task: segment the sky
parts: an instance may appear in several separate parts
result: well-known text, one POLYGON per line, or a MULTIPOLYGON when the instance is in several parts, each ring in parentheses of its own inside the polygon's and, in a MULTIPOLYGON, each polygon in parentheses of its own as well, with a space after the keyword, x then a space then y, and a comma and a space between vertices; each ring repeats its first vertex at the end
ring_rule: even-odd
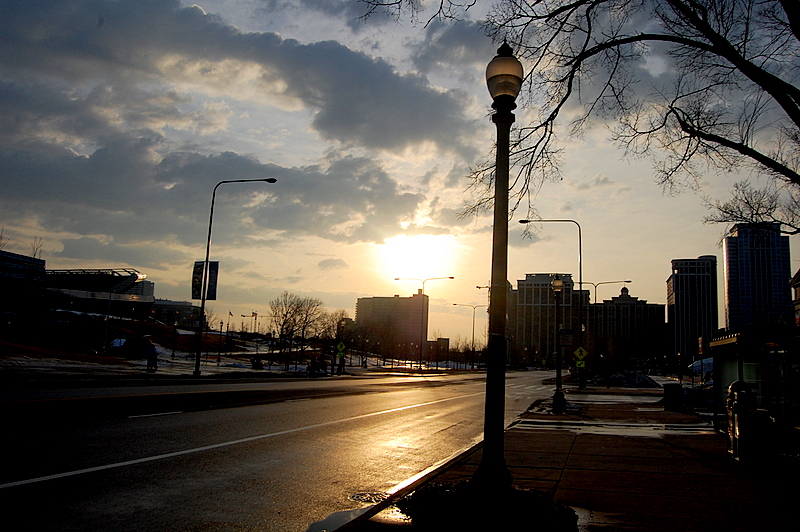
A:
MULTIPOLYGON (((221 180, 275 178, 277 183, 223 183, 216 193, 211 259, 220 261, 218 300, 207 303, 219 317, 258 313, 263 323, 270 301, 285 291, 321 299, 329 310, 346 309, 352 318, 358 297, 410 296, 423 286, 430 299, 430 335, 470 341, 474 305, 486 305, 491 256, 491 216, 461 218, 469 171, 488 157, 496 135, 483 74, 497 47, 478 26, 487 2, 479 3, 459 22, 420 24, 376 15, 360 21, 364 7, 355 0, 264 0, 12 1, 0 0, 0 211, 6 251, 29 255, 37 238, 48 269, 125 267, 139 270, 155 283, 156 298, 189 301, 192 264, 204 258, 212 189, 221 180)), ((725 199, 737 176, 708 174, 700 190, 668 195, 656 185, 651 161, 627 158, 609 141, 609 129, 600 123, 579 139, 564 138, 563 180, 543 184, 533 202, 542 219, 573 219, 581 225, 583 281, 597 283, 627 279, 631 296, 664 304, 671 259, 717 255, 721 299, 723 278, 721 239, 725 227, 702 223, 708 212, 701 198, 725 199)), ((578 273, 578 231, 573 223, 538 223, 533 238, 523 238, 519 211, 509 222, 509 279, 514 285, 528 273, 578 273)), ((642 67, 642 78, 671 75, 667 60, 656 55, 642 67)), ((601 301, 619 294, 620 284, 603 284, 596 293, 601 301)), ((476 309, 476 342, 484 339, 486 312, 476 309)), ((518 123, 534 110, 519 108, 518 123)))

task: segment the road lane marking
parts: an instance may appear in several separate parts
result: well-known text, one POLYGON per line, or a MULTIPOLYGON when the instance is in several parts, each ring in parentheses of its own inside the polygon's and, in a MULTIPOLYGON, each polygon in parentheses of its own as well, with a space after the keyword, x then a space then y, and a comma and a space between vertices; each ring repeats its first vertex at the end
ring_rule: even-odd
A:
POLYGON ((165 412, 149 414, 134 415, 128 416, 128 419, 144 418, 149 417, 157 417, 161 416, 174 415, 183 413, 183 411, 173 411, 171 412, 165 412))
POLYGON ((215 444, 125 461, 60 473, 0 484, 0 489, 8 488, 102 471, 187 455, 265 439, 363 419, 441 403, 481 395, 485 393, 484 391, 468 394, 389 409, 311 425, 243 438, 215 444))

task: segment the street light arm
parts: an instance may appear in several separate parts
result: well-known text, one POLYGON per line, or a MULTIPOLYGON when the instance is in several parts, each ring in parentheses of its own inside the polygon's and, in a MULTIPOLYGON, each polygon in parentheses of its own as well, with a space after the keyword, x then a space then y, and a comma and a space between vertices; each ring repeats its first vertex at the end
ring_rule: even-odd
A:
POLYGON ((572 223, 576 225, 578 230, 579 248, 579 254, 578 258, 579 262, 579 289, 582 290, 583 281, 582 278, 582 229, 580 225, 576 220, 570 219, 546 219, 532 220, 524 219, 519 221, 520 224, 525 224, 541 222, 557 222, 572 223))

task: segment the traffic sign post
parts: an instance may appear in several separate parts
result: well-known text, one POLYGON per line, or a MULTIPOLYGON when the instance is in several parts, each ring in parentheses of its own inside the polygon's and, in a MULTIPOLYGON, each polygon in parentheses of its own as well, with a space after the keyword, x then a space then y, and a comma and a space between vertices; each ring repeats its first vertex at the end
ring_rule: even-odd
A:
POLYGON ((580 346, 575 350, 574 355, 576 358, 576 364, 575 366, 578 372, 579 376, 579 389, 584 390, 586 387, 586 377, 585 373, 586 363, 584 359, 588 353, 584 347, 580 346))

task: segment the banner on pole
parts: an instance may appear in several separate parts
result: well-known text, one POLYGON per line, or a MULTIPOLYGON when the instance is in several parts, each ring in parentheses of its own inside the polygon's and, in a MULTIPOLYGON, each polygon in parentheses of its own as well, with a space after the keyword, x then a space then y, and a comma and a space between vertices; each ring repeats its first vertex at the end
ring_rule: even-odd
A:
POLYGON ((203 269, 204 261, 195 261, 193 269, 192 278, 192 284, 191 286, 192 294, 191 298, 194 300, 198 300, 202 298, 202 285, 203 269))
POLYGON ((217 292, 217 285, 219 269, 219 261, 213 261, 209 263, 209 278, 206 296, 206 300, 216 300, 217 292))

